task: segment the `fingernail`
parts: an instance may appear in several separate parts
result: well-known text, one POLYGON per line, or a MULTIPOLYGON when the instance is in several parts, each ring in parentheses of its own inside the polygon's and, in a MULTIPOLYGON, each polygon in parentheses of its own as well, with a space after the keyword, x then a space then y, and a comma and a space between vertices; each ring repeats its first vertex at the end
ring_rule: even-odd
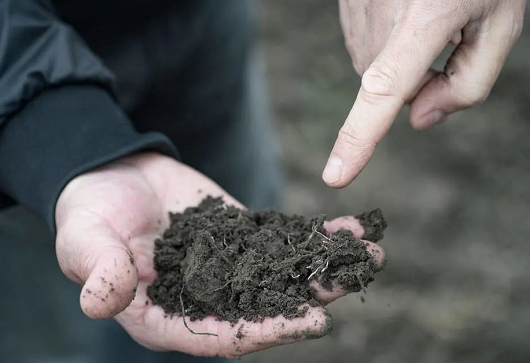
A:
POLYGON ((337 182, 341 179, 343 171, 343 163, 342 159, 338 156, 332 154, 328 160, 327 164, 324 170, 322 177, 326 183, 332 184, 337 182))
POLYGON ((442 111, 438 110, 434 110, 426 115, 424 118, 425 121, 424 121, 428 128, 429 127, 441 124, 447 120, 448 115, 446 114, 442 111))

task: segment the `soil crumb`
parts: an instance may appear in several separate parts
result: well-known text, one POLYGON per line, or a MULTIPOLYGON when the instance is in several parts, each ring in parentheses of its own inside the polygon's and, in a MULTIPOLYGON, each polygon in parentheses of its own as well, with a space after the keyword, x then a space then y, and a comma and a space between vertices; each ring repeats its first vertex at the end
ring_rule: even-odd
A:
MULTIPOLYGON (((167 314, 181 314, 182 306, 190 320, 202 319, 208 315, 215 315, 220 319, 235 323, 241 318, 250 321, 261 321, 266 317, 274 317, 281 314, 289 319, 304 316, 308 306, 318 306, 322 305, 314 296, 310 281, 317 280, 324 288, 331 289, 333 281, 347 291, 356 292, 363 290, 374 278, 375 264, 362 241, 353 237, 350 231, 343 230, 328 235, 323 226, 325 215, 309 218, 297 215, 289 216, 273 210, 253 212, 226 205, 222 199, 208 196, 196 207, 187 208, 183 213, 170 213, 171 224, 160 239, 155 240, 154 262, 158 277, 148 288, 148 295, 155 305, 160 305, 167 314)), ((386 224, 379 209, 362 215, 361 219, 368 236, 375 240, 382 238, 386 224)))
POLYGON ((379 208, 369 212, 360 214, 355 217, 359 220, 364 228, 365 232, 363 236, 363 239, 374 242, 380 241, 384 236, 384 231, 387 227, 387 223, 384 218, 381 210, 379 208))

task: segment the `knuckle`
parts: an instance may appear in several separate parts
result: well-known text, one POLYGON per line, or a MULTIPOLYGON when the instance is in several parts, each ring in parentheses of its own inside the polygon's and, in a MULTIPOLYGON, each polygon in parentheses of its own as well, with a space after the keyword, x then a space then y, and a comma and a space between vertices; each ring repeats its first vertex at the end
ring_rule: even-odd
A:
MULTIPOLYGON (((408 1, 404 10, 401 14, 401 23, 406 24, 415 24, 421 27, 433 27, 432 21, 438 22, 443 18, 445 14, 450 14, 454 17, 457 11, 456 7, 463 5, 450 1, 428 0, 411 0, 408 1)), ((448 22, 446 18, 444 22, 448 22)))
POLYGON ((399 72, 399 68, 392 60, 379 63, 374 63, 363 73, 362 80, 362 87, 368 95, 379 96, 397 96, 399 88, 398 89, 397 81, 399 72))
POLYGON ((339 130, 338 139, 344 144, 349 147, 360 149, 368 149, 372 144, 366 140, 361 139, 354 131, 351 127, 345 125, 339 130))

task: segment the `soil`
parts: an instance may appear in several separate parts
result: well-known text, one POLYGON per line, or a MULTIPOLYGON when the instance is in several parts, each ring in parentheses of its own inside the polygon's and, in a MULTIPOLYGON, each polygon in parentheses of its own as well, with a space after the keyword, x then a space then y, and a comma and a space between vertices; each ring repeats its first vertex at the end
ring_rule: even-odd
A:
MULTIPOLYGON (((260 321, 267 317, 274 317, 281 314, 287 318, 303 317, 309 306, 319 306, 323 304, 315 298, 310 282, 316 280, 326 289, 331 290, 332 280, 349 292, 357 292, 364 289, 374 278, 375 267, 373 259, 362 241, 353 237, 350 231, 343 230, 328 235, 323 226, 325 215, 309 218, 297 215, 289 216, 273 210, 253 212, 226 205, 222 199, 207 197, 196 207, 187 208, 183 213, 170 213, 171 224, 160 239, 156 240, 154 262, 158 277, 148 289, 148 294, 155 305, 160 305, 168 314, 181 313, 183 308, 190 320, 201 319, 211 314, 235 324, 240 318, 250 321, 260 321)), ((386 225, 380 210, 358 216, 367 231, 367 238, 381 239, 386 225)))

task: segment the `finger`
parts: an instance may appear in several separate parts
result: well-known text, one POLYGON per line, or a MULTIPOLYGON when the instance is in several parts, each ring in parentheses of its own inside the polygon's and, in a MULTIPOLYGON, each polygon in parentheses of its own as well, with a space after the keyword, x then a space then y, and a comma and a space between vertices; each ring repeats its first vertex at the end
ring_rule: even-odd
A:
POLYGON ((313 288, 315 292, 315 297, 319 300, 324 304, 329 304, 338 299, 348 294, 348 292, 334 281, 332 283, 332 289, 330 290, 323 288, 321 284, 317 281, 312 281, 310 284, 313 288))
POLYGON ((60 266, 65 275, 74 281, 83 285, 80 297, 81 308, 86 315, 95 319, 103 319, 112 317, 125 309, 130 303, 134 297, 138 281, 138 274, 133 255, 114 232, 105 223, 89 225, 72 221, 58 230, 56 249, 60 266))
POLYGON ((338 137, 323 174, 324 181, 330 186, 339 188, 347 185, 355 178, 364 167, 373 153, 376 146, 386 133, 403 105, 419 85, 435 59, 441 52, 452 36, 447 29, 448 25, 440 27, 435 24, 426 24, 422 26, 413 26, 407 25, 397 28, 393 31, 385 48, 362 76, 362 84, 352 109, 339 133, 338 137))
POLYGON ((438 74, 420 92, 412 104, 410 115, 410 121, 413 128, 417 130, 423 130, 446 120, 447 116, 451 113, 478 105, 485 101, 498 77, 509 51, 513 45, 513 41, 518 37, 519 29, 513 29, 513 23, 499 20, 498 24, 493 24, 487 27, 483 26, 482 29, 465 28, 462 42, 456 49, 447 64, 444 72, 438 74))
MULTIPOLYGON (((345 216, 324 222, 324 228, 330 233, 334 233, 342 229, 350 230, 355 238, 362 239, 365 234, 365 229, 357 218, 350 216, 345 216)), ((384 249, 379 245, 370 241, 362 240, 366 247, 368 252, 372 254, 377 271, 383 269, 386 262, 386 255, 384 249)))
POLYGON ((288 319, 280 315, 274 318, 266 318, 260 323, 241 322, 232 327, 227 323, 221 323, 220 328, 220 345, 225 349, 223 355, 227 357, 235 357, 270 348, 276 346, 284 345, 311 339, 318 339, 324 336, 330 332, 332 328, 332 318, 325 308, 304 306, 308 309, 303 317, 292 319, 288 319), (239 331, 243 335, 238 335, 239 331))
MULTIPOLYGON (((138 334, 138 327, 133 324, 138 321, 137 316, 136 303, 115 318, 129 332, 135 332, 132 336, 141 344, 151 349, 158 350, 175 350, 199 356, 216 356, 233 358, 275 346, 293 343, 302 340, 319 338, 325 335, 331 330, 332 324, 331 317, 325 308, 319 307, 302 307, 307 310, 304 317, 291 319, 280 316, 273 318, 266 318, 261 322, 249 322, 241 319, 235 324, 225 321, 219 321, 216 317, 210 316, 202 320, 190 321, 188 317, 177 315, 172 316, 165 314, 159 306, 149 306, 142 319, 143 325, 143 333, 138 334)), ((144 296, 138 300, 142 302, 144 296)))
MULTIPOLYGON (((315 297, 325 304, 329 304, 335 300, 346 295, 351 292, 346 290, 336 283, 332 281, 332 286, 331 290, 326 288, 322 287, 322 284, 318 281, 313 280, 310 284, 314 289, 315 293, 315 297)), ((367 241, 363 241, 366 246, 367 250, 372 256, 374 260, 374 265, 377 272, 383 269, 386 263, 386 254, 383 248, 377 244, 367 241)))
POLYGON ((342 216, 344 217, 339 217, 329 221, 324 221, 324 227, 328 233, 334 233, 342 229, 350 230, 355 238, 361 239, 365 235, 365 230, 360 221, 356 218, 352 216, 342 216))
POLYGON ((368 241, 363 240, 362 242, 365 244, 367 250, 372 256, 374 260, 374 263, 376 271, 377 272, 383 269, 386 263, 387 259, 386 254, 383 248, 378 244, 368 241))

